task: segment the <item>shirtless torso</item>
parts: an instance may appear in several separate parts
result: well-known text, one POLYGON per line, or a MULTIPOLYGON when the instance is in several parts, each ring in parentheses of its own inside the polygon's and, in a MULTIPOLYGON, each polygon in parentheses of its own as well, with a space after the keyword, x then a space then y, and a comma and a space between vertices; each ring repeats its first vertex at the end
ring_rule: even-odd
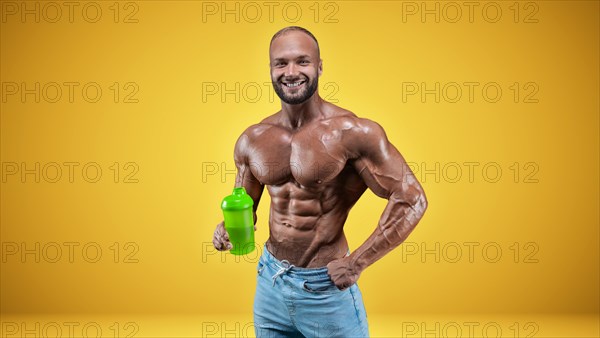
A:
POLYGON ((358 174, 361 165, 353 134, 360 133, 361 121, 352 113, 328 104, 323 118, 312 122, 294 131, 279 122, 280 112, 247 129, 237 143, 235 154, 236 161, 244 175, 239 183, 245 185, 251 182, 257 186, 251 188, 252 193, 262 188, 258 185, 266 185, 271 197, 269 228, 270 232, 267 248, 279 259, 285 259, 298 267, 323 267, 330 261, 347 255, 348 245, 342 229, 350 210, 367 187, 358 174))
MULTIPOLYGON (((318 55, 318 46, 303 33, 290 32, 273 40, 271 48, 271 74, 275 90, 282 99, 282 110, 245 130, 236 143, 234 154, 237 169, 236 186, 243 186, 254 201, 255 221, 257 208, 265 186, 271 197, 268 249, 278 260, 286 260, 295 266, 312 268, 327 266, 332 281, 342 290, 355 283, 362 271, 404 241, 420 220, 427 206, 424 192, 399 152, 389 141, 382 127, 373 121, 358 117, 351 112, 325 101, 318 95, 317 80, 322 71, 322 63, 318 55), (367 188, 389 201, 377 225, 367 225, 375 228, 371 236, 347 257, 348 245, 343 229, 349 211, 367 188)), ((232 248, 222 222, 217 225, 213 239, 214 246, 221 251, 232 248)))

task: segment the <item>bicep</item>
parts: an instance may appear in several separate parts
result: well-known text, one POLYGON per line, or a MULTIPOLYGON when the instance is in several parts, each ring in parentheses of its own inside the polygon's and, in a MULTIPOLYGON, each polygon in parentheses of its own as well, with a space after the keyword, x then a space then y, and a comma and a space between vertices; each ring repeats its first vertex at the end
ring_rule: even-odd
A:
POLYGON ((248 136, 243 133, 236 143, 234 153, 234 159, 237 171, 236 174, 235 187, 244 187, 248 195, 250 195, 254 202, 255 211, 257 207, 264 189, 264 185, 254 176, 251 170, 248 157, 248 136))
POLYGON ((381 127, 373 122, 373 125, 361 139, 358 158, 354 161, 356 169, 365 183, 377 196, 388 199, 393 198, 405 201, 410 204, 416 203, 416 201, 423 192, 422 188, 403 157, 394 145, 390 143, 381 127))

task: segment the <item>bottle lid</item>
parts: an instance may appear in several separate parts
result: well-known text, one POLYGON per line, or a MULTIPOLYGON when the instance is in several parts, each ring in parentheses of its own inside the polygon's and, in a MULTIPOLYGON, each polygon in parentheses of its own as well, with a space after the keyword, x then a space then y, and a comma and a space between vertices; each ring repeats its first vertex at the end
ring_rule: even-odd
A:
POLYGON ((242 210, 250 208, 253 206, 253 200, 246 192, 245 187, 235 187, 231 195, 225 197, 222 202, 221 207, 224 210, 242 210))

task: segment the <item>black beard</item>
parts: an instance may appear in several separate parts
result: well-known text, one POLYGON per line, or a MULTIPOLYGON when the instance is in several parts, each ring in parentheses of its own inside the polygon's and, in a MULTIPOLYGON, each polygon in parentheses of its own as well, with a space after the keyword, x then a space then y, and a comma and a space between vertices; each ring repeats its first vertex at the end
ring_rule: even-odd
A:
POLYGON ((301 92, 299 96, 295 96, 291 97, 287 96, 286 95, 283 88, 283 84, 279 81, 272 81, 273 86, 276 93, 280 99, 284 102, 288 104, 292 104, 293 105, 302 103, 309 99, 315 92, 318 87, 318 78, 314 78, 316 80, 312 81, 307 80, 307 86, 303 93, 301 92))

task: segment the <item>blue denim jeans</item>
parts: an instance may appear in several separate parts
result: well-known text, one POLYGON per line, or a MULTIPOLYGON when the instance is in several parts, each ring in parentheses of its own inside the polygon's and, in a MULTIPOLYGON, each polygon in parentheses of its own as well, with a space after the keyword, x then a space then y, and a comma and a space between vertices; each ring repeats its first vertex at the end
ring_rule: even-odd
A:
POLYGON ((335 286, 328 275, 326 267, 318 268, 299 268, 291 265, 285 260, 279 261, 264 247, 263 252, 257 267, 257 287, 254 302, 254 324, 256 336, 265 338, 280 337, 369 337, 367 319, 361 293, 356 284, 342 291, 335 286))

